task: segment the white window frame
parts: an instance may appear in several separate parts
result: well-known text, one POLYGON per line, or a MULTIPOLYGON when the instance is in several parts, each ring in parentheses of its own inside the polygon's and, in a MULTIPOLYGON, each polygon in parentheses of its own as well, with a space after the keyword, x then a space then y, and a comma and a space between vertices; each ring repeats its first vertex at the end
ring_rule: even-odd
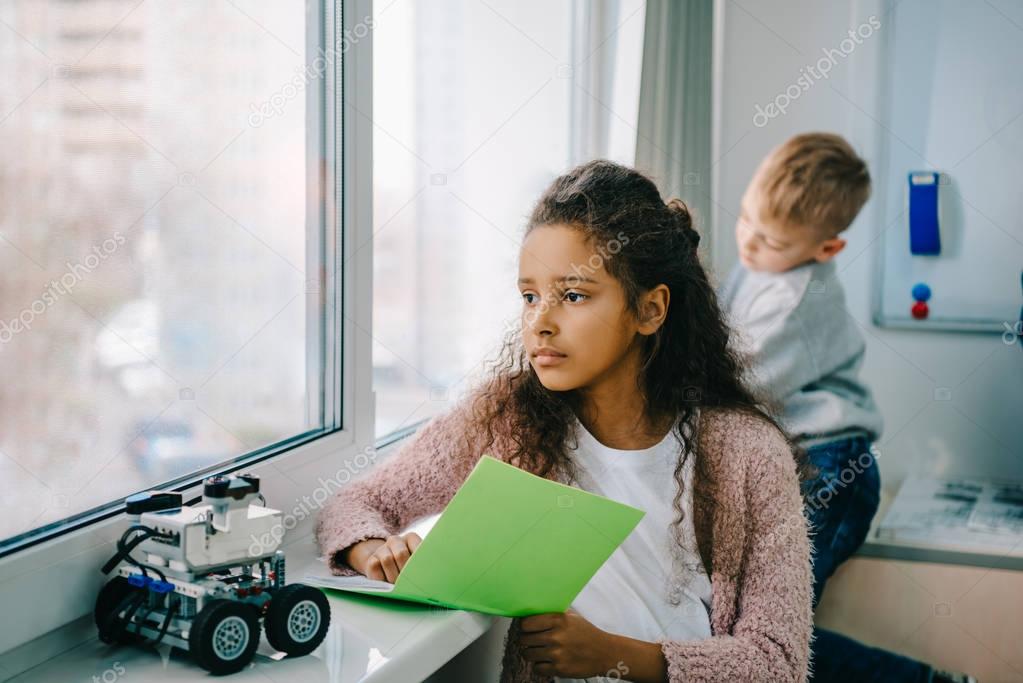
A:
MULTIPOLYGON (((250 464, 228 463, 220 472, 243 470, 258 474, 267 499, 282 508, 310 493, 346 461, 374 445, 375 412, 372 385, 372 145, 372 31, 363 21, 373 13, 373 0, 320 0, 319 10, 324 18, 324 36, 333 36, 335 59, 325 73, 323 92, 307 92, 311 105, 323 108, 324 186, 334 190, 324 203, 310 205, 316 221, 322 216, 327 226, 321 253, 314 245, 310 258, 328 254, 323 294, 334 292, 339 306, 327 307, 322 331, 336 352, 323 359, 324 425, 340 425, 338 429, 250 464)), ((38 638, 45 644, 33 649, 32 659, 43 659, 95 635, 92 629, 82 629, 82 616, 91 615, 96 595, 105 578, 98 569, 113 552, 113 544, 127 523, 124 515, 114 511, 63 534, 0 558, 0 603, 11 620, 0 632, 0 657, 38 638)), ((0 667, 1 678, 37 664, 23 656, 9 658, 0 667)), ((201 494, 201 480, 181 489, 186 500, 201 494)), ((289 532, 297 537, 309 533, 314 515, 304 521, 304 529, 289 532)))

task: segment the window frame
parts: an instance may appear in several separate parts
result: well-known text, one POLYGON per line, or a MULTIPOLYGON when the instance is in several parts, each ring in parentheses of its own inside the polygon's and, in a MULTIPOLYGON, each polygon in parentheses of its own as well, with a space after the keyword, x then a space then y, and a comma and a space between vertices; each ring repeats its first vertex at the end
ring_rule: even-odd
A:
MULTIPOLYGON (((315 27, 308 22, 307 43, 333 54, 318 88, 307 88, 307 105, 319 124, 316 136, 307 136, 307 150, 318 154, 323 199, 311 192, 306 219, 324 225, 322 242, 307 246, 307 262, 318 274, 306 291, 324 305, 306 317, 308 324, 317 323, 321 339, 309 342, 324 357, 307 363, 307 377, 318 374, 321 399, 314 409, 322 415, 323 426, 162 485, 182 492, 186 501, 201 494, 203 477, 244 470, 259 474, 266 498, 282 509, 309 492, 346 457, 373 447, 375 414, 372 386, 372 234, 372 27, 358 33, 354 28, 373 13, 373 0, 319 0, 306 14, 323 19, 315 27), (309 316, 323 314, 321 320, 309 320, 309 316)), ((104 578, 97 568, 112 552, 113 544, 127 523, 121 503, 114 502, 61 522, 62 528, 41 532, 0 554, 0 604, 25 617, 16 629, 5 629, 0 635, 0 656, 91 613, 96 594, 104 578)))

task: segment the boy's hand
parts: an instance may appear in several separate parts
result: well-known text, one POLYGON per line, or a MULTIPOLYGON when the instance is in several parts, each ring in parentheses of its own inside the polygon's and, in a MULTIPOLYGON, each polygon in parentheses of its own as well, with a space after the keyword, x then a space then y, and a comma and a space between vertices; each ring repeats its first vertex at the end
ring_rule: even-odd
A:
POLYGON ((362 541, 351 546, 342 556, 342 560, 370 579, 380 580, 395 583, 400 572, 422 540, 418 534, 411 532, 403 536, 397 535, 389 536, 385 539, 373 538, 362 541))
POLYGON ((584 678, 609 675, 609 670, 617 668, 615 664, 609 664, 614 655, 613 636, 593 625, 572 608, 563 613, 551 613, 529 616, 522 619, 520 641, 524 658, 535 663, 533 669, 540 675, 574 678, 584 678))

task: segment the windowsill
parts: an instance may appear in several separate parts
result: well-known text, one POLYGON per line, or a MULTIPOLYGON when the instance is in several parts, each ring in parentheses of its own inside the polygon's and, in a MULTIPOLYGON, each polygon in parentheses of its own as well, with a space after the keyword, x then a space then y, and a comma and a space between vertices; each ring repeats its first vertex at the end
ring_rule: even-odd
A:
MULTIPOLYGON (((316 682, 423 680, 486 632, 497 619, 480 613, 444 609, 329 591, 327 595, 331 606, 331 627, 323 643, 310 655, 293 659, 285 658, 268 646, 264 637, 251 667, 231 676, 232 681, 298 680, 316 682)), ((31 683, 58 680, 87 679, 113 680, 127 674, 137 680, 182 681, 206 679, 209 674, 192 662, 188 653, 163 645, 158 648, 104 645, 93 635, 86 641, 12 679, 15 683, 31 683)), ((306 533, 287 546, 289 576, 298 582, 319 560, 310 524, 291 531, 296 536, 306 533)), ((65 627, 78 632, 92 629, 91 617, 85 617, 65 627)), ((35 642, 22 647, 32 648, 35 642)))

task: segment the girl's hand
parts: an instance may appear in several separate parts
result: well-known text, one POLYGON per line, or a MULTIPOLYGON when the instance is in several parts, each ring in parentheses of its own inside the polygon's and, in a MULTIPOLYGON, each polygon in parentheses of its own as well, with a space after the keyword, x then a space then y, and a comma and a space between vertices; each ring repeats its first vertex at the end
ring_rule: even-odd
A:
POLYGON ((596 627, 574 610, 570 609, 563 613, 551 613, 529 616, 522 619, 520 641, 524 658, 534 663, 534 669, 539 675, 573 678, 614 675, 608 671, 618 669, 612 635, 596 627))
POLYGON ((418 534, 411 532, 403 536, 397 535, 389 536, 385 539, 374 538, 364 540, 349 547, 342 556, 342 560, 370 579, 380 580, 395 583, 400 572, 422 540, 418 534))

